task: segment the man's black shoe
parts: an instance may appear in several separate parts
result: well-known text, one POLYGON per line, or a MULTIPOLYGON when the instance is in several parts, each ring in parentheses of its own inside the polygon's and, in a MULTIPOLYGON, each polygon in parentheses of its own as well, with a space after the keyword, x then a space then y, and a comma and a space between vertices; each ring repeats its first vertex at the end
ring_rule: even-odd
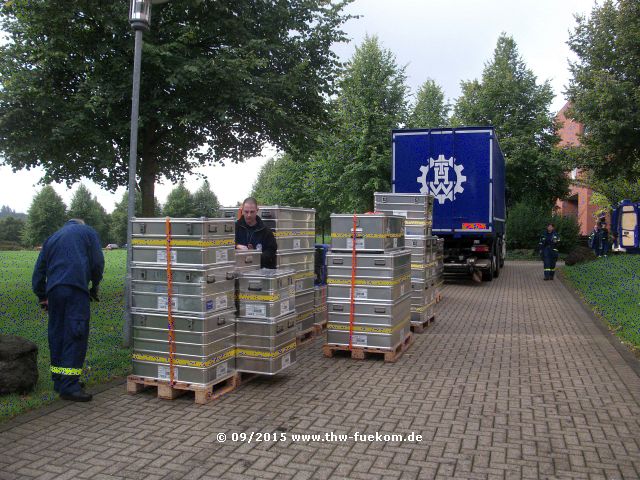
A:
POLYGON ((64 400, 79 402, 88 402, 92 400, 92 395, 83 391, 84 390, 80 390, 69 394, 60 394, 60 398, 64 400))

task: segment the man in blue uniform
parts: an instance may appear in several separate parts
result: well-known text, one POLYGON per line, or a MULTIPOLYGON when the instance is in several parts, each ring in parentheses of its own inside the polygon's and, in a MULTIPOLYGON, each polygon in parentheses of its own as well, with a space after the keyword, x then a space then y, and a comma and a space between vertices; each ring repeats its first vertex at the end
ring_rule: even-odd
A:
POLYGON ((539 242, 538 249, 541 254, 544 264, 544 279, 545 281, 554 279, 555 269, 558 256, 558 245, 560 238, 553 224, 549 223, 546 230, 542 235, 539 242))
POLYGON ((253 249, 261 251, 261 268, 266 268, 273 269, 277 268, 277 243, 273 233, 269 227, 265 226, 261 219, 257 214, 258 210, 257 200, 252 197, 245 199, 242 205, 242 215, 240 219, 236 221, 236 248, 240 250, 253 249))
POLYGON ((32 278, 32 288, 37 297, 42 308, 48 311, 49 318, 48 331, 52 376, 54 383, 54 390, 59 393, 61 398, 66 400, 86 402, 91 400, 92 396, 84 391, 79 381, 86 354, 88 341, 90 312, 90 300, 98 301, 98 287, 104 271, 104 259, 98 235, 94 229, 85 225, 82 220, 73 219, 67 222, 64 226, 45 241, 35 266, 32 278), (93 286, 89 290, 89 281, 93 286))

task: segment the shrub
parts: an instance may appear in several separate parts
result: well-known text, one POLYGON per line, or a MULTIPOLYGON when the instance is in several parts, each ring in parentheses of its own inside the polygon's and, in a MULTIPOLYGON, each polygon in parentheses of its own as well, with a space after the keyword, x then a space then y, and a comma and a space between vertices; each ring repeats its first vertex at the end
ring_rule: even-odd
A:
POLYGON ((581 263, 591 261, 597 259, 592 249, 586 247, 580 246, 576 246, 567 256, 565 260, 565 265, 572 266, 581 263))
POLYGON ((578 222, 576 217, 572 216, 566 216, 554 215, 550 220, 554 225, 560 237, 560 241, 558 249, 560 252, 567 253, 572 252, 579 246, 580 240, 580 225, 578 222))
POLYGON ((539 206, 532 202, 519 202, 509 209, 506 224, 506 235, 507 247, 509 250, 516 249, 532 249, 536 247, 538 243, 540 235, 549 219, 549 214, 545 208, 539 206))

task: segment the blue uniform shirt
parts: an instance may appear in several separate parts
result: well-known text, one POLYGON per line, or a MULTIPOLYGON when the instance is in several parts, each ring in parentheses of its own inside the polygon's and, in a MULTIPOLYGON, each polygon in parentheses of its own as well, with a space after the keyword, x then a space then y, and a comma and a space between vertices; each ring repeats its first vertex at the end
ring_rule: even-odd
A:
POLYGON ((88 283, 92 282, 93 287, 97 287, 102 279, 104 267, 104 258, 97 232, 90 227, 71 220, 46 240, 43 245, 35 266, 32 278, 32 289, 39 299, 43 300, 52 289, 59 285, 65 285, 77 288, 87 292, 89 291, 88 283))

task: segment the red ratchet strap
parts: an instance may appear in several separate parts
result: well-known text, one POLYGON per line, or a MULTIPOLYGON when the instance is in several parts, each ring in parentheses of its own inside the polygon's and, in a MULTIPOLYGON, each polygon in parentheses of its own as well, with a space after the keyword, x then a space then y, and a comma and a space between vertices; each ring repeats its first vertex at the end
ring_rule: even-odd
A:
POLYGON ((355 290, 357 262, 356 250, 357 228, 357 215, 354 210, 353 222, 352 243, 352 263, 351 278, 350 301, 349 333, 349 350, 352 350, 352 341, 355 316, 355 290))
POLYGON ((172 283, 172 271, 171 264, 172 258, 171 245, 172 235, 170 218, 166 217, 165 225, 166 243, 167 278, 167 310, 169 334, 169 354, 170 376, 170 384, 175 386, 175 374, 174 370, 175 356, 175 335, 174 320, 172 314, 172 283))

